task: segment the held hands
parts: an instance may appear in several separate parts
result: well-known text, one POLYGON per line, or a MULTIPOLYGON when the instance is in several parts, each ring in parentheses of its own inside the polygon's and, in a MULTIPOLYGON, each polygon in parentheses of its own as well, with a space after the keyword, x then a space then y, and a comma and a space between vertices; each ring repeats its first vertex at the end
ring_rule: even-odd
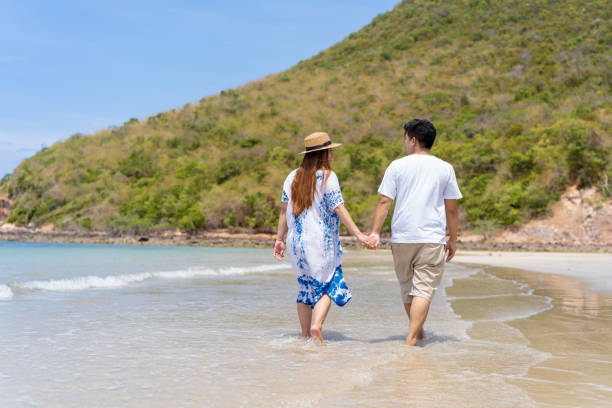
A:
POLYGON ((371 232, 368 238, 369 238, 372 243, 374 248, 372 249, 376 249, 380 243, 380 235, 378 234, 379 233, 371 232))
POLYGON ((368 249, 376 249, 380 242, 380 238, 378 234, 372 233, 368 236, 362 233, 361 232, 358 236, 359 241, 365 245, 368 249))

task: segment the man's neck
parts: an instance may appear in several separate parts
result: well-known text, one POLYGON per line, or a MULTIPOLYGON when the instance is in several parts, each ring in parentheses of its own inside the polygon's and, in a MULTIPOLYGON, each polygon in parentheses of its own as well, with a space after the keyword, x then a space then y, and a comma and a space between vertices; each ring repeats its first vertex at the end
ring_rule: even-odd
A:
POLYGON ((411 154, 416 155, 428 155, 430 154, 430 150, 428 149, 418 149, 418 148, 411 154))

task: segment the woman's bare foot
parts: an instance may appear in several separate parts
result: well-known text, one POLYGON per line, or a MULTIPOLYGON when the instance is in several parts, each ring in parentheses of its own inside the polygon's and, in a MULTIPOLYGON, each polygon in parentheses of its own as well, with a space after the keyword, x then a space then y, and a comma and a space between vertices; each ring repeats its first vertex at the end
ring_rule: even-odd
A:
POLYGON ((320 326, 312 326, 310 331, 312 336, 315 341, 321 345, 324 345, 324 343, 320 326))

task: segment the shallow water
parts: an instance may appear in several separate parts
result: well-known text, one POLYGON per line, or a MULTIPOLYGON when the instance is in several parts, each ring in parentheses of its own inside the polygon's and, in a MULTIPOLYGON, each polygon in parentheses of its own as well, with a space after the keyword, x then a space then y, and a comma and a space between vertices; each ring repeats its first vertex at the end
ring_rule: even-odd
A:
POLYGON ((300 339, 295 304, 297 285, 289 264, 275 262, 269 250, 234 248, 144 247, 132 246, 0 243, 0 393, 3 406, 79 407, 83 406, 126 407, 355 406, 374 407, 400 405, 485 407, 546 406, 611 406, 612 368, 610 297, 585 291, 579 283, 567 279, 518 271, 449 265, 429 315, 423 347, 411 349, 402 344, 408 327, 388 251, 346 251, 343 271, 354 298, 345 308, 333 307, 324 327, 325 348, 300 339))

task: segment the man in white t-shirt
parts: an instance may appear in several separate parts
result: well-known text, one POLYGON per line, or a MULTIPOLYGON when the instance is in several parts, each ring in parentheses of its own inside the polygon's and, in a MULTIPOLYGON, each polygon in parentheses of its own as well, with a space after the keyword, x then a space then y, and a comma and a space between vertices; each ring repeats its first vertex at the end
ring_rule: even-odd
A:
POLYGON ((409 331, 406 341, 409 346, 415 346, 418 339, 424 338, 423 327, 431 300, 441 280, 444 264, 452 259, 456 250, 458 219, 457 200, 462 198, 456 179, 453 167, 449 163, 429 154, 435 139, 436 129, 429 120, 414 119, 404 125, 404 140, 406 156, 394 161, 388 166, 378 191, 381 195, 376 211, 372 234, 377 245, 380 240, 380 232, 392 202, 396 200, 391 226, 392 236, 391 243, 395 269, 400 286, 403 303, 410 322, 409 331), (448 224, 450 238, 446 241, 446 228, 448 224))

